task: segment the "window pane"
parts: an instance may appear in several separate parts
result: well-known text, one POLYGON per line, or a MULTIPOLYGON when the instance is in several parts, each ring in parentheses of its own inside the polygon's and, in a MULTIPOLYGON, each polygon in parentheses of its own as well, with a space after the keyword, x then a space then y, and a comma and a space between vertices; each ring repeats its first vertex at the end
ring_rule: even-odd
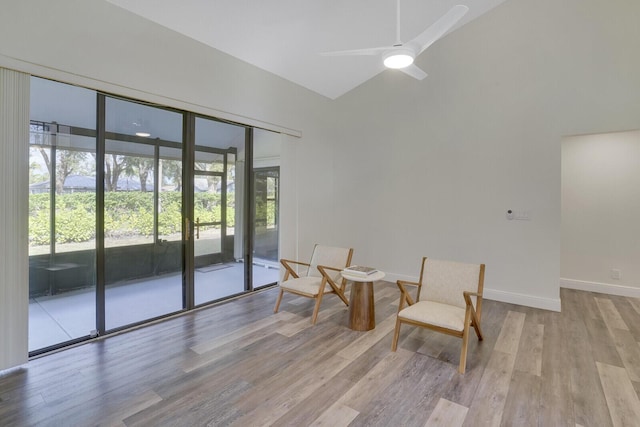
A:
POLYGON ((179 114, 157 108, 110 98, 106 99, 107 140, 105 146, 105 196, 104 222, 105 242, 105 322, 107 331, 182 310, 182 241, 181 237, 182 171, 181 150, 173 147, 162 146, 174 140, 180 141, 182 133, 182 118, 179 114), (144 125, 151 137, 141 137, 138 133, 140 124, 144 125))
POLYGON ((158 213, 158 236, 160 240, 175 241, 182 241, 182 162, 181 158, 182 154, 181 150, 171 148, 161 147, 160 151, 159 170, 158 174, 160 183, 159 190, 158 213))
POLYGON ((105 247, 127 246, 133 244, 153 243, 154 239, 154 185, 153 181, 154 175, 154 146, 131 143, 124 143, 108 140, 106 144, 105 167, 105 247))
POLYGON ((145 138, 182 143, 182 114, 164 109, 156 108, 134 102, 122 100, 114 98, 106 98, 106 105, 107 112, 106 121, 106 132, 120 135, 135 136, 145 138))
POLYGON ((95 328, 95 299, 96 193, 95 136, 96 94, 92 91, 33 77, 31 81, 31 99, 29 205, 29 351, 34 351, 90 335, 95 328))
POLYGON ((278 241, 279 177, 280 153, 280 135, 275 133, 262 130, 254 129, 253 172, 253 201, 255 214, 253 228, 254 247, 253 254, 253 286, 256 288, 274 283, 279 279, 279 267, 278 263, 279 251, 278 241))
POLYGON ((195 171, 224 172, 224 154, 213 153, 199 151, 196 152, 195 167, 195 171))
POLYGON ((30 107, 30 117, 31 121, 50 123, 55 123, 87 130, 96 130, 96 95, 95 91, 40 78, 32 77, 31 82, 30 107))
POLYGON ((234 178, 238 156, 243 155, 245 148, 245 131, 244 127, 196 117, 195 139, 196 143, 194 181, 194 263, 195 267, 194 280, 195 304, 201 304, 244 292, 245 284, 243 237, 240 225, 242 221, 236 221, 236 216, 242 213, 236 211, 234 178))

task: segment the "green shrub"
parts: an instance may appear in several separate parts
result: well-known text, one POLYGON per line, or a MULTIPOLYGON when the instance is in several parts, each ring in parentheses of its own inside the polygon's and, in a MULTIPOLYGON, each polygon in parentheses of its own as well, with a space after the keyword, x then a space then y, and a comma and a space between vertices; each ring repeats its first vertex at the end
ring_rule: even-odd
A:
MULTIPOLYGON (((153 236, 153 192, 106 192, 105 197, 105 209, 104 220, 105 236, 114 238, 133 236, 153 236)), ((72 193, 56 195, 56 243, 85 242, 95 238, 96 207, 96 195, 92 193, 72 193)), ((29 195, 29 237, 31 245, 46 245, 50 243, 50 194, 45 193, 29 195)), ((158 209, 158 233, 163 236, 178 233, 182 231, 182 194, 178 192, 161 192, 159 196, 158 209)), ((221 218, 220 194, 196 193, 194 197, 194 219, 199 218, 201 222, 219 222, 221 218)), ((234 199, 232 194, 228 196, 227 218, 228 226, 233 227, 235 223, 234 199)))

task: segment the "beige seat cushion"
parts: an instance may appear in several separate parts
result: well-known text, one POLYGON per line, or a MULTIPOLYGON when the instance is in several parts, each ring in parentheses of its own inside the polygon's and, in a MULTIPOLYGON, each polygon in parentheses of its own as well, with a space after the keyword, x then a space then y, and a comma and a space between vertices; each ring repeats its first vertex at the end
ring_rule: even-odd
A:
MULTIPOLYGON (((319 294, 319 288, 321 284, 322 278, 310 276, 312 277, 306 277, 294 278, 281 283, 280 287, 287 290, 291 290, 308 294, 315 296, 319 294)), ((324 289, 324 294, 332 291, 331 286, 327 283, 324 289)))
POLYGON ((398 313, 399 318, 424 323, 437 326, 448 329, 459 331, 463 331, 464 327, 465 309, 455 306, 440 303, 432 301, 421 301, 405 308, 398 313))

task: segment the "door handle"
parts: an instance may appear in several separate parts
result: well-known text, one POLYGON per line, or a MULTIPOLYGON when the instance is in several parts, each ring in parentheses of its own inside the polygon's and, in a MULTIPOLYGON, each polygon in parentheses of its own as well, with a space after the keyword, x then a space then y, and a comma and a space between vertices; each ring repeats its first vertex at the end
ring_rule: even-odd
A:
POLYGON ((190 230, 190 222, 189 218, 185 218, 185 240, 188 241, 190 240, 191 231, 190 230))

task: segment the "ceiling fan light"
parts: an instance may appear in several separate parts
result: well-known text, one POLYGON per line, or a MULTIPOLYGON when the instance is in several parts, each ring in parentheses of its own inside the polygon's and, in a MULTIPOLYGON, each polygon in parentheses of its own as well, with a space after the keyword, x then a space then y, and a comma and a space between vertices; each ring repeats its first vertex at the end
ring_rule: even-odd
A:
POLYGON ((389 55, 384 58, 384 65, 388 68, 395 69, 399 69, 404 68, 412 64, 414 60, 413 56, 408 53, 404 52, 396 52, 398 53, 393 53, 389 55))

